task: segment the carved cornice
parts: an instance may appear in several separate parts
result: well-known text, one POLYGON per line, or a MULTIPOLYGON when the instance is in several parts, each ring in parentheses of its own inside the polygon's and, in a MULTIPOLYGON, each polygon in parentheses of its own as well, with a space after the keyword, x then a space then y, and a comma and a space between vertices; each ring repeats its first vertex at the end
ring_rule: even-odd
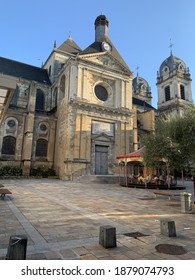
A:
POLYGON ((89 161, 85 159, 73 158, 75 159, 68 159, 68 158, 64 160, 64 163, 77 163, 86 164, 90 164, 90 161, 89 161))
POLYGON ((113 114, 117 116, 125 116, 125 117, 133 115, 131 114, 133 113, 129 110, 124 108, 116 108, 104 106, 98 104, 90 103, 83 102, 79 100, 75 100, 71 99, 69 103, 73 108, 78 109, 85 111, 96 112, 99 114, 103 113, 106 114, 113 114))

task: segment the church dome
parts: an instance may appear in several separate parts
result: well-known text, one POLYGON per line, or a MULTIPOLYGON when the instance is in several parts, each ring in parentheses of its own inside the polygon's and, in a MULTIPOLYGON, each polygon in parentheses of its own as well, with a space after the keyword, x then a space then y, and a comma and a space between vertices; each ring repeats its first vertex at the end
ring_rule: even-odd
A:
POLYGON ((133 79, 132 84, 132 90, 134 98, 138 98, 138 99, 148 103, 149 104, 151 104, 152 95, 151 94, 151 89, 147 81, 143 78, 138 76, 138 73, 137 76, 133 79))
POLYGON ((186 64, 179 58, 171 54, 168 58, 166 58, 160 66, 159 71, 159 75, 162 76, 168 74, 169 72, 173 72, 174 70, 179 71, 183 73, 187 72, 186 71, 186 64))
POLYGON ((150 91, 150 88, 148 82, 143 78, 138 76, 134 78, 132 82, 133 90, 135 92, 142 90, 142 91, 146 92, 150 91))

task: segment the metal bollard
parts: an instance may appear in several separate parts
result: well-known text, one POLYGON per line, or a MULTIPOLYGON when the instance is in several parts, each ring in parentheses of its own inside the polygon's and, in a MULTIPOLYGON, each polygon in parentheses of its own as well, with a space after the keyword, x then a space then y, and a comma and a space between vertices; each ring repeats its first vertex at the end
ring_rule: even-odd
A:
POLYGON ((180 193, 181 207, 181 212, 184 213, 192 213, 192 195, 191 193, 183 192, 184 193, 180 193))
POLYGON ((24 260, 26 259, 27 241, 27 237, 24 235, 12 235, 14 236, 10 236, 10 237, 7 254, 6 259, 9 260, 24 260))

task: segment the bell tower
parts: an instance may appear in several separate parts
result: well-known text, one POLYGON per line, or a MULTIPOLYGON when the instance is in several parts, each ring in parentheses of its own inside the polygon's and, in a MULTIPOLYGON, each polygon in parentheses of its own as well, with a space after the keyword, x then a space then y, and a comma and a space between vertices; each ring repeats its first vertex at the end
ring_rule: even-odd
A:
POLYGON ((159 114, 173 114, 182 115, 183 109, 184 111, 185 106, 193 103, 192 97, 191 86, 191 80, 189 68, 186 67, 185 63, 181 59, 177 57, 172 54, 172 50, 171 48, 170 56, 164 60, 159 69, 157 73, 157 83, 156 83, 158 91, 158 106, 157 104, 159 114))
POLYGON ((108 36, 108 28, 109 22, 105 15, 101 15, 97 17, 94 24, 95 26, 95 41, 97 42, 101 42, 103 38, 108 36))

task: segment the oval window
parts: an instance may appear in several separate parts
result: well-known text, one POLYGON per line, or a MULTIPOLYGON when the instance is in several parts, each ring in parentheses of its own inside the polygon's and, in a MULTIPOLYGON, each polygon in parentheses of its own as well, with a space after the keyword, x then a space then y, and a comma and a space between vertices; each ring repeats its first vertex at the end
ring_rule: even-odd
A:
POLYGON ((13 128, 16 124, 14 120, 9 120, 7 123, 7 125, 11 128, 13 128))
POLYGON ((42 131, 46 131, 47 130, 47 126, 46 125, 42 123, 40 126, 40 130, 42 131))
POLYGON ((106 101, 108 98, 108 93, 106 89, 102 86, 100 85, 96 85, 95 88, 95 93, 97 98, 102 101, 106 101))

